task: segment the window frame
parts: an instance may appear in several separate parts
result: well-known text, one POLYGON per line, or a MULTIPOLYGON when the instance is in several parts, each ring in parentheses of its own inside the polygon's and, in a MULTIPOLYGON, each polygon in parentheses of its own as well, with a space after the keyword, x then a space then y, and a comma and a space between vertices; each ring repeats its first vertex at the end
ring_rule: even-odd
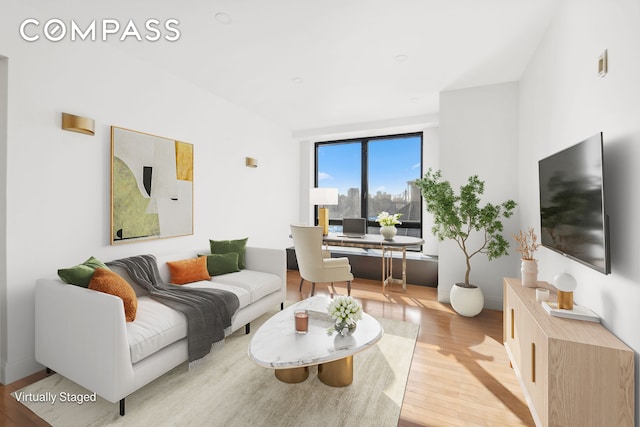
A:
MULTIPOLYGON (((361 175, 360 180, 361 190, 360 199, 361 217, 367 218, 367 227, 379 227, 379 223, 369 219, 373 216, 368 213, 368 199, 369 195, 368 182, 368 146, 369 142, 378 140, 420 137, 420 169, 419 178, 423 176, 423 169, 424 141, 423 132, 419 132, 375 136, 316 142, 314 144, 314 187, 317 187, 319 182, 318 159, 318 152, 320 147, 324 146, 355 143, 361 143, 361 175)), ((418 229, 420 238, 422 238, 423 228, 423 200, 420 196, 420 214, 419 221, 402 221, 402 224, 395 226, 400 229, 418 229)), ((329 225, 342 225, 342 219, 329 219, 329 225)), ((318 207, 314 205, 314 219, 316 226, 318 223, 318 207)))

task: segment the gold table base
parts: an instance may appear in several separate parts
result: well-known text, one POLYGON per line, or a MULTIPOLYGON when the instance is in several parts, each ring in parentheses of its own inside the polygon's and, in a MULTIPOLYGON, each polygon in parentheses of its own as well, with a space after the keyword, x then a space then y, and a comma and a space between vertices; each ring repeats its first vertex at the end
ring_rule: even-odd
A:
POLYGON ((353 356, 348 356, 348 357, 334 361, 318 365, 318 377, 320 381, 327 385, 334 387, 344 387, 350 385, 353 380, 353 356))
MULTIPOLYGON (((318 365, 318 379, 325 384, 334 387, 344 387, 350 385, 353 381, 353 356, 349 356, 342 359, 318 365)), ((277 379, 283 382, 291 384, 299 383, 305 381, 309 375, 309 367, 297 367, 299 368, 279 369, 274 370, 277 379)))
POLYGON ((308 378, 309 374, 309 368, 305 366, 305 367, 292 368, 288 369, 278 369, 274 370, 276 378, 283 382, 292 384, 299 383, 304 381, 308 378))

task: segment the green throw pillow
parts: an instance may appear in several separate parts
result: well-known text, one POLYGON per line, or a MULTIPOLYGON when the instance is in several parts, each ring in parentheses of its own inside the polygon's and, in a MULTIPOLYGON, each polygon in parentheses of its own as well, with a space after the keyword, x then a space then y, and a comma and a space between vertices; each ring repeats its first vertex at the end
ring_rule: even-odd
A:
POLYGON ((209 275, 213 276, 236 272, 240 271, 238 264, 238 254, 234 252, 223 254, 214 254, 198 255, 207 257, 207 268, 209 275))
POLYGON ((58 276, 66 283, 75 285, 87 288, 96 268, 103 268, 109 270, 109 269, 103 262, 92 256, 82 264, 71 267, 58 270, 58 276))
POLYGON ((210 240, 211 254, 224 254, 234 252, 238 254, 238 269, 245 269, 245 255, 247 242, 248 238, 233 240, 222 240, 220 241, 210 240))

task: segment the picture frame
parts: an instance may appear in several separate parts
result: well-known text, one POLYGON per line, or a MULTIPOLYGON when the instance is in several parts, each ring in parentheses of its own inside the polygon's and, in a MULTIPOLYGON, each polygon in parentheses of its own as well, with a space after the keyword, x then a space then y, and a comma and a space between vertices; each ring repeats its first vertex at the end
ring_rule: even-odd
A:
POLYGON ((115 126, 111 126, 111 244, 115 245, 124 243, 189 235, 193 235, 193 144, 115 126))

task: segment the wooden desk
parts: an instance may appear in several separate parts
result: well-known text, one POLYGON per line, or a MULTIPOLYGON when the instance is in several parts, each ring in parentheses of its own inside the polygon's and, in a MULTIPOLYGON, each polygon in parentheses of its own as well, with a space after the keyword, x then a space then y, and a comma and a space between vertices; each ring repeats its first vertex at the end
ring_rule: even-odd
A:
POLYGON ((329 233, 329 235, 323 237, 323 243, 328 246, 334 246, 353 247, 382 250, 382 277, 383 293, 388 285, 395 283, 401 283, 404 292, 406 289, 406 251, 407 247, 418 246, 424 243, 423 239, 417 237, 403 236, 397 236, 390 240, 385 240, 382 235, 376 234, 366 234, 363 238, 345 237, 340 235, 340 233, 329 233), (393 276, 393 269, 392 256, 394 251, 402 252, 402 279, 395 279, 393 276))

